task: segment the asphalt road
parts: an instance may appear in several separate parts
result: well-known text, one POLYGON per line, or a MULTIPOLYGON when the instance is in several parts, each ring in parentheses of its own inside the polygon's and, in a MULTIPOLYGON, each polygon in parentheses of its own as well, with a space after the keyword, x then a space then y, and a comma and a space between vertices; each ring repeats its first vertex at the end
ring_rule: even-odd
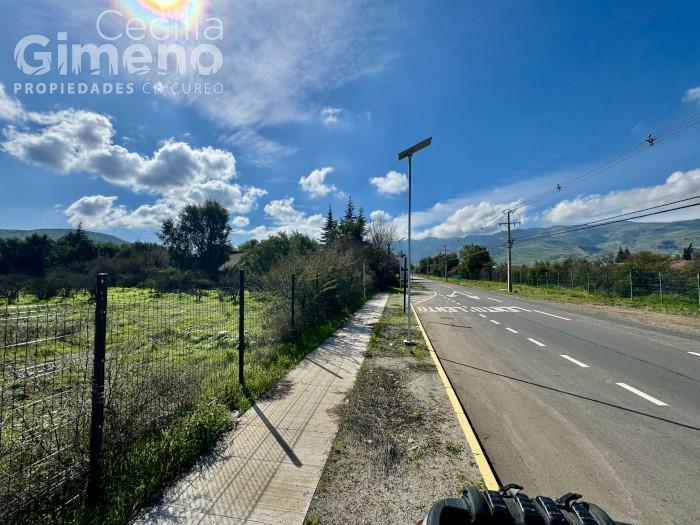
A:
POLYGON ((531 497, 538 494, 557 496, 573 490, 607 509, 614 519, 637 524, 700 524, 700 340, 638 323, 614 322, 551 302, 509 297, 507 294, 423 280, 426 290, 415 294, 413 304, 501 483, 518 482, 531 497))

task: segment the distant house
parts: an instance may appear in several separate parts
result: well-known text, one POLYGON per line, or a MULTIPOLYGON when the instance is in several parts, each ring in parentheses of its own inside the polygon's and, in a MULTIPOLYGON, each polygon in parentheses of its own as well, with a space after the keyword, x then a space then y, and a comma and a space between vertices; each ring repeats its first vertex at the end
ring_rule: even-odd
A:
POLYGON ((230 255, 227 261, 221 265, 218 269, 221 272, 235 269, 238 264, 244 255, 244 252, 235 252, 230 255))

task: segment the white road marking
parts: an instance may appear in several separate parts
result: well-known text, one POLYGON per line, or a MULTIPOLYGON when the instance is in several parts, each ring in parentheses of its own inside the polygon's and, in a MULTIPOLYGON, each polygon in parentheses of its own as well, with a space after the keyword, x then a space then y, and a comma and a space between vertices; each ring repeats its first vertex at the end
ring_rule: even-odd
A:
POLYGON ((503 301, 501 300, 489 297, 487 297, 487 299, 497 302, 502 303, 503 301))
POLYGON ((590 366, 586 364, 571 357, 563 354, 559 356, 565 359, 566 359, 582 368, 587 368, 590 366))
POLYGON ((433 293, 434 295, 430 297, 417 301, 414 300, 413 303, 415 305, 420 304, 429 300, 433 299, 437 296, 437 292, 434 291, 433 293))
POLYGON ((515 330, 511 328, 507 327, 506 329, 511 332, 515 334, 517 334, 520 333, 515 330))
POLYGON ((537 310, 532 310, 535 312, 545 315, 568 321, 571 321, 571 319, 563 317, 545 312, 537 310))
POLYGON ((479 317, 485 318, 487 317, 483 314, 478 314, 481 316, 479 317))
POLYGON ((645 393, 624 383, 615 383, 619 386, 647 400, 659 406, 668 406, 668 404, 645 393))
POLYGON ((500 325, 501 323, 495 320, 491 320, 489 321, 497 325, 500 325))
POLYGON ((529 341, 541 347, 545 347, 546 345, 536 340, 531 338, 527 338, 529 341))
POLYGON ((700 357, 700 353, 689 351, 688 354, 689 354, 700 357))

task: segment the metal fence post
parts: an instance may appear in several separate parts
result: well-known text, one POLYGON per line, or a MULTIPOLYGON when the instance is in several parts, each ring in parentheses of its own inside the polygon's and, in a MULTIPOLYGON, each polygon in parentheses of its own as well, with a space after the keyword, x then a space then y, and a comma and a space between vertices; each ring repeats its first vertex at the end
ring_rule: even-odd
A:
POLYGON ((87 497, 88 507, 94 511, 101 497, 102 488, 103 466, 102 462, 104 406, 105 363, 106 347, 107 299, 108 291, 107 281, 108 275, 104 273, 99 273, 96 279, 96 291, 94 343, 91 407, 90 451, 88 487, 87 488, 87 497))
POLYGON ((697 274, 696 275, 697 286, 698 292, 698 305, 700 309, 700 273, 699 273, 697 274))
POLYGON ((630 293, 630 297, 632 300, 633 296, 633 284, 632 277, 632 273, 630 270, 629 275, 630 293))
POLYGON ((291 326, 294 331, 295 328, 295 306, 296 284, 296 274, 292 274, 291 283, 291 326))
POLYGON ((245 270, 241 269, 239 275, 239 349, 239 384, 244 385, 244 363, 245 341, 245 270))
POLYGON ((662 279, 662 275, 660 271, 659 270, 658 276, 659 274, 659 285, 660 299, 662 305, 663 303, 663 298, 662 279))

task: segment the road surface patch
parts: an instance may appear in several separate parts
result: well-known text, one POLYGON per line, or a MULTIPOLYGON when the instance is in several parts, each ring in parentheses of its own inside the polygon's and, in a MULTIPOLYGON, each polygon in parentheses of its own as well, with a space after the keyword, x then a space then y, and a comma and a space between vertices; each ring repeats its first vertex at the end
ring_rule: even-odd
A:
POLYGON ((488 490, 498 490, 500 486, 484 452, 460 402, 455 393, 452 385, 428 337, 415 309, 413 309, 413 312, 428 349, 442 381, 455 413, 464 433, 475 460, 484 480, 484 484, 488 490))
POLYGON ((615 383, 619 386, 659 406, 668 406, 668 404, 641 391, 624 383, 615 383))
POLYGON ((583 368, 587 368, 590 366, 586 364, 571 357, 563 354, 559 356, 583 368))
POLYGON ((546 345, 532 338, 527 338, 529 341, 541 347, 546 347, 546 345))

